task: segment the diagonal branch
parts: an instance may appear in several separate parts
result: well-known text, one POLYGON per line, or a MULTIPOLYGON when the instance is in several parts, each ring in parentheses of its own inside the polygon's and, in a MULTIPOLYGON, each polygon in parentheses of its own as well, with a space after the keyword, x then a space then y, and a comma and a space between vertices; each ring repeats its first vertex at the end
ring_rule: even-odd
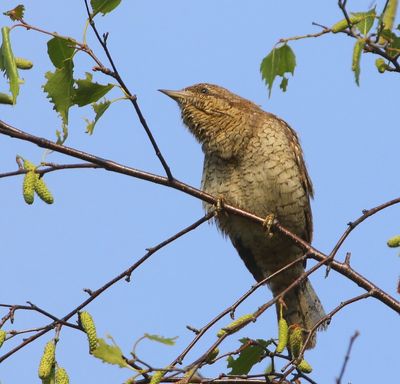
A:
POLYGON ((0 357, 0 363, 15 353, 19 350, 56 327, 57 326, 66 322, 72 317, 94 300, 113 285, 123 279, 129 281, 132 273, 135 270, 155 253, 164 247, 206 222, 215 216, 215 211, 207 214, 189 226, 178 232, 172 236, 153 247, 149 249, 145 255, 127 269, 109 281, 101 287, 94 291, 87 291, 90 295, 89 297, 74 309, 60 319, 55 320, 44 328, 39 332, 25 339, 18 345, 0 357))
POLYGON ((102 38, 99 33, 97 29, 93 18, 92 17, 87 0, 84 0, 87 13, 90 25, 97 39, 102 47, 113 70, 112 72, 106 71, 105 73, 111 76, 117 80, 121 87, 128 97, 132 104, 135 110, 140 122, 144 129, 151 143, 156 154, 160 161, 169 180, 173 180, 173 176, 171 172, 170 168, 163 156, 154 137, 140 108, 138 104, 136 95, 132 94, 121 77, 110 52, 107 45, 107 35, 102 38))
POLYGON ((360 332, 356 331, 355 332, 351 338, 350 339, 348 347, 343 363, 339 377, 336 380, 336 384, 340 384, 347 366, 348 361, 349 361, 352 348, 354 343, 356 339, 359 335, 359 333, 360 332))
MULTIPOLYGON (((171 179, 122 165, 116 162, 99 157, 73 148, 58 144, 50 140, 33 135, 15 128, 0 120, 0 134, 30 142, 42 147, 76 158, 93 163, 109 171, 115 172, 169 187, 175 189, 211 204, 218 204, 218 199, 202 191, 180 181, 175 179, 171 179)), ((319 262, 319 266, 325 264, 354 282, 368 292, 372 291, 374 297, 398 313, 400 313, 400 302, 382 290, 370 281, 350 267, 348 263, 343 263, 333 260, 338 248, 347 236, 345 232, 343 240, 339 240, 337 249, 328 256, 315 248, 298 236, 294 234, 280 224, 275 222, 274 228, 289 238, 307 253, 312 258, 319 262)), ((226 212, 240 216, 263 225, 266 219, 228 204, 224 203, 223 208, 226 212)), ((364 211, 363 215, 352 224, 353 228, 369 217, 383 209, 395 204, 400 203, 400 197, 390 201, 370 210, 364 211)))

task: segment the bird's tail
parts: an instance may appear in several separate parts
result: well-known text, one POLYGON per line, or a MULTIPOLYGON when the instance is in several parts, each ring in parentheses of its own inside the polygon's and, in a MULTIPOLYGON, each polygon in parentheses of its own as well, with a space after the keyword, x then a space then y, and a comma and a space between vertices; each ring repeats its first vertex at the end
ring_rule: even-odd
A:
MULTIPOLYGON (((325 312, 320 301, 309 280, 308 279, 288 292, 284 297, 283 317, 285 318, 289 325, 298 324, 304 329, 309 331, 325 316, 325 312)), ((314 347, 316 343, 316 333, 314 333, 307 345, 307 349, 310 349, 314 347)), ((320 325, 319 330, 325 329, 328 324, 327 323, 320 325)), ((277 311, 279 317, 279 304, 277 304, 277 311)), ((307 333, 305 333, 305 340, 307 336, 307 333)))

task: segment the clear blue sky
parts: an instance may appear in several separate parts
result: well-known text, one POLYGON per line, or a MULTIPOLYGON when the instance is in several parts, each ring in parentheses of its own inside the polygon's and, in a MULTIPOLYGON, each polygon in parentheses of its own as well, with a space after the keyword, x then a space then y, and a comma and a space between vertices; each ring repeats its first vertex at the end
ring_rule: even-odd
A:
MULTIPOLYGON (((356 219, 364 208, 370 208, 399 195, 399 74, 378 74, 372 56, 362 56, 361 87, 356 87, 350 67, 353 41, 339 35, 292 43, 299 64, 285 94, 275 86, 270 100, 259 73, 260 62, 279 38, 319 31, 310 24, 314 21, 330 26, 342 17, 335 1, 294 2, 206 0, 200 2, 170 1, 124 1, 116 11, 97 20, 99 30, 110 32, 109 47, 124 80, 133 93, 137 94, 140 106, 175 176, 194 186, 200 186, 203 156, 200 147, 182 125, 177 106, 156 89, 177 89, 199 82, 217 83, 253 101, 283 118, 299 133, 316 193, 312 204, 315 224, 314 246, 328 253, 350 220, 356 219)), ((96 289, 142 256, 147 248, 170 236, 202 215, 201 202, 182 193, 142 181, 100 170, 71 170, 48 174, 45 178, 55 197, 55 205, 48 206, 39 201, 28 207, 23 201, 21 191, 22 177, 1 179, 0 251, 2 256, 1 303, 21 304, 29 300, 61 318, 87 297, 82 288, 96 289)), ((86 309, 95 317, 99 336, 111 333, 127 356, 135 340, 145 332, 179 337, 175 348, 144 341, 138 350, 139 357, 158 367, 164 367, 185 347, 193 336, 184 326, 200 327, 232 303, 252 285, 253 281, 230 243, 221 237, 213 225, 205 225, 155 255, 133 274, 131 283, 122 282, 110 289, 86 309)), ((392 382, 397 359, 398 315, 373 298, 347 308, 335 316, 327 332, 320 334, 317 348, 306 355, 314 370, 312 376, 318 383, 332 383, 339 372, 350 336, 358 329, 361 334, 355 344, 344 382, 367 383, 378 371, 381 382, 392 382)), ((68 145, 147 171, 162 174, 162 169, 129 102, 115 104, 107 111, 92 137, 84 133, 84 118, 93 116, 89 109, 71 110, 68 145)), ((60 122, 41 89, 45 71, 53 69, 45 51, 48 37, 19 28, 11 33, 15 54, 33 60, 35 68, 23 74, 25 81, 16 107, 0 106, 1 119, 31 133, 53 139, 60 122)), ((340 260, 350 250, 354 268, 394 296, 399 270, 398 252, 387 248, 386 239, 399 232, 400 207, 393 207, 377 215, 358 228, 339 252, 340 260)), ((68 370, 72 383, 121 383, 131 375, 130 371, 106 365, 88 355, 85 335, 63 328, 57 350, 58 362, 68 370)), ((81 39, 86 15, 82 1, 42 1, 26 1, 26 21, 42 28, 81 39)), ((44 344, 53 336, 50 332, 0 365, 0 383, 38 382, 37 367, 44 344)), ((362 292, 356 285, 333 272, 327 280, 321 270, 311 278, 326 310, 331 310, 342 301, 362 292)), ((39 163, 44 150, 0 135, 0 173, 16 169, 15 154, 39 163)), ((276 335, 275 311, 270 310, 254 324, 225 341, 220 351, 236 349, 239 337, 268 338, 276 335)), ((46 325, 46 319, 33 313, 17 312, 12 329, 25 329, 46 325)), ((260 290, 238 309, 238 315, 253 311, 272 296, 266 288, 260 290)), ((214 341, 216 330, 228 322, 228 317, 218 324, 189 356, 188 363, 214 341)), ((84 54, 78 54, 75 73, 82 77, 94 65, 84 54)), ((371 1, 349 3, 352 11, 367 11, 371 1)), ((46 160, 59 163, 77 162, 53 152, 46 160)), ((225 371, 222 365, 202 371, 208 377, 225 371)), ((89 44, 103 60, 101 49, 90 34, 89 44)), ((1 12, 15 7, 14 1, 2 1, 1 12)), ((2 351, 20 342, 20 337, 4 345, 2 351)), ((95 79, 103 83, 111 80, 95 73, 95 79)), ((1 26, 11 22, 1 15, 1 26)), ((7 87, 3 78, 0 89, 7 87)))

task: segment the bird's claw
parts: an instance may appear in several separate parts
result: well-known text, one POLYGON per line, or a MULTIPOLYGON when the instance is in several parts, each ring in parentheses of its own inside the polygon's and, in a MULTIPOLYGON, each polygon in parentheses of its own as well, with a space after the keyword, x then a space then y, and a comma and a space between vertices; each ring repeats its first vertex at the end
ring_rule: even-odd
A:
POLYGON ((266 234, 268 238, 272 238, 273 234, 272 229, 275 219, 275 214, 271 213, 267 215, 263 223, 263 226, 266 232, 266 234))
POLYGON ((224 209, 224 200, 223 196, 219 196, 217 199, 216 203, 214 205, 215 215, 217 216, 221 214, 224 209))

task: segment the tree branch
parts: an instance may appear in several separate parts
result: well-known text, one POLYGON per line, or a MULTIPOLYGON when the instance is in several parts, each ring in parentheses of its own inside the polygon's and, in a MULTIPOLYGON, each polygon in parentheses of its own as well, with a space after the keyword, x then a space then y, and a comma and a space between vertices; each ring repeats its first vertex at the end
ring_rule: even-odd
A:
POLYGON ((112 57, 107 45, 107 38, 108 34, 102 38, 99 33, 97 29, 94 21, 91 14, 87 0, 85 0, 85 5, 90 25, 96 37, 104 51, 111 66, 113 70, 112 74, 109 72, 105 73, 116 79, 119 84, 128 97, 132 104, 135 110, 140 122, 144 129, 151 143, 156 154, 160 161, 169 180, 173 180, 173 176, 171 172, 170 168, 163 156, 154 137, 138 104, 137 100, 137 96, 132 94, 126 85, 121 77, 112 57))
MULTIPOLYGON (((47 139, 35 136, 15 128, 0 120, 0 134, 30 142, 42 147, 76 158, 93 163, 107 170, 170 187, 197 198, 211 204, 218 204, 218 199, 202 191, 184 183, 176 179, 171 179, 125 166, 110 160, 105 159, 73 148, 58 144, 47 139)), ((367 291, 374 291, 373 296, 400 314, 400 302, 395 299, 350 267, 347 263, 341 263, 333 260, 335 253, 328 256, 318 250, 305 241, 288 230, 278 223, 274 223, 274 228, 291 239, 314 259, 318 261, 320 266, 324 264, 329 265, 334 270, 345 276, 367 291)), ((223 208, 226 212, 240 216, 263 225, 265 219, 228 204, 224 204, 223 208)), ((370 214, 364 213, 362 217, 358 219, 353 223, 353 228, 364 220, 363 216, 369 217, 381 210, 389 206, 400 203, 400 198, 397 198, 372 209, 370 214)), ((341 246, 343 241, 339 241, 341 246)))
POLYGON ((110 287, 124 278, 129 282, 132 272, 135 270, 155 253, 162 248, 191 231, 212 218, 215 214, 215 211, 207 214, 189 226, 178 232, 172 236, 153 247, 149 249, 145 255, 123 272, 109 281, 101 287, 94 291, 90 291, 90 297, 84 301, 74 309, 60 319, 55 320, 40 331, 26 339, 18 345, 0 357, 0 363, 15 353, 19 350, 56 327, 58 325, 67 322, 70 318, 76 314, 99 296, 110 287))
POLYGON ((350 339, 348 347, 339 376, 336 380, 336 384, 341 384, 341 381, 344 375, 348 362, 350 358, 351 351, 354 343, 356 339, 359 335, 359 333, 360 332, 356 331, 355 332, 351 338, 350 339))

